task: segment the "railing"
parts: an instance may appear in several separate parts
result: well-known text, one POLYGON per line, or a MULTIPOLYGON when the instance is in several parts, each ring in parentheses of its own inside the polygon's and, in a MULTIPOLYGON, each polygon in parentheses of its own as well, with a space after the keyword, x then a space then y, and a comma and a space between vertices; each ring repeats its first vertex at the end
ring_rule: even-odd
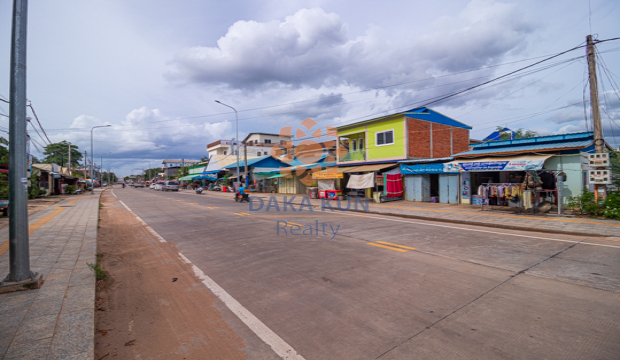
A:
POLYGON ((365 160, 365 152, 363 151, 355 151, 353 152, 349 152, 342 158, 340 158, 340 161, 354 161, 365 160))

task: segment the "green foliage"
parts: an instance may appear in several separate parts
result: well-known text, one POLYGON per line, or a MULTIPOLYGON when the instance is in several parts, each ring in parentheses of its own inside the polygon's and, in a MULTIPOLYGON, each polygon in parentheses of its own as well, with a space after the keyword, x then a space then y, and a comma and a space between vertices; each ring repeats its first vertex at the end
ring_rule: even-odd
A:
MULTIPOLYGON (((514 138, 515 139, 522 139, 533 138, 539 136, 537 132, 536 131, 519 128, 519 129, 515 131, 514 138)), ((502 133, 502 132, 504 128, 503 126, 497 126, 496 131, 500 132, 500 140, 510 140, 510 133, 502 133)))
POLYGON ((598 202, 595 201, 594 194, 586 188, 581 196, 571 197, 568 204, 569 208, 579 212, 580 214, 587 215, 594 217, 602 216, 608 218, 616 220, 620 220, 620 192, 618 191, 609 192, 604 200, 599 198, 598 202))
POLYGON ((76 191, 77 187, 73 185, 67 185, 65 188, 65 192, 69 194, 73 194, 76 191))
POLYGON ((96 276, 96 280, 104 280, 108 278, 108 276, 107 271, 103 270, 101 267, 100 261, 100 257, 98 255, 96 263, 92 264, 93 263, 87 263, 90 269, 94 272, 96 276))
MULTIPOLYGON (((66 166, 68 165, 69 155, 69 147, 70 143, 64 140, 61 142, 52 144, 45 146, 43 154, 45 157, 42 161, 45 163, 53 163, 66 166)), ((77 145, 71 145, 71 168, 79 168, 79 161, 83 158, 83 154, 79 151, 77 145)))
POLYGON ((610 151, 610 162, 612 173, 612 184, 619 188, 620 188, 620 152, 618 151, 610 151))
POLYGON ((28 198, 30 199, 34 199, 38 197, 40 193, 39 183, 40 181, 40 177, 38 173, 36 173, 31 175, 30 182, 31 186, 28 189, 28 198))
POLYGON ((201 158, 200 161, 201 162, 205 162, 209 161, 209 156, 205 156, 201 158))

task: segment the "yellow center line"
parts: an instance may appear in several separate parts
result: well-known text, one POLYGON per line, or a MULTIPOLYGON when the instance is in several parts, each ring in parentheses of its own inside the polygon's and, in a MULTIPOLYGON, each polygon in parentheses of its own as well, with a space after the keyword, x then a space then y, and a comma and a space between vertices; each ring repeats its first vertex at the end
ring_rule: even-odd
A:
POLYGON ((192 204, 199 204, 197 203, 189 203, 192 204))
POLYGON ((392 243, 381 241, 377 241, 377 243, 386 244, 384 245, 389 245, 406 249, 412 250, 416 250, 416 248, 406 246, 392 243))
MULTIPOLYGON (((75 199, 64 205, 59 206, 55 206, 55 211, 47 215, 33 224, 29 226, 29 235, 38 229, 47 222, 64 210, 63 206, 67 206, 72 204, 79 199, 75 199)), ((4 243, 0 244, 0 257, 9 250, 9 241, 5 241, 4 243)))
POLYGON ((402 249, 394 248, 387 246, 374 243, 367 243, 367 245, 370 245, 383 248, 388 249, 395 251, 402 252, 407 252, 407 250, 402 249))

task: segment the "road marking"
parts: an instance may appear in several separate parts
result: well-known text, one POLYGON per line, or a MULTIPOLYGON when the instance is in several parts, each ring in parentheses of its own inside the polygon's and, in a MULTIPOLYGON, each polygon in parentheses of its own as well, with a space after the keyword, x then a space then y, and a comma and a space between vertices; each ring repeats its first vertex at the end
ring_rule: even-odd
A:
POLYGON ((416 248, 406 246, 392 243, 381 241, 377 241, 375 242, 379 243, 392 246, 398 247, 411 250, 416 250, 416 248))
POLYGON ((197 203, 188 203, 191 204, 199 204, 197 203))
POLYGON ((184 201, 182 200, 175 200, 178 201, 184 201))
POLYGON ((464 227, 460 227, 454 226, 420 222, 414 221, 402 220, 393 218, 378 216, 347 214, 346 215, 347 216, 368 218, 413 224, 427 226, 447 228, 456 229, 462 231, 469 231, 476 232, 489 233, 495 235, 503 235, 536 239, 552 241, 574 243, 604 247, 616 248, 620 249, 620 246, 614 245, 600 244, 580 241, 556 239, 537 236, 516 234, 508 233, 504 233, 497 231, 493 231, 478 229, 473 229, 464 227))
POLYGON ((395 251, 402 252, 407 252, 407 250, 402 249, 394 248, 387 246, 374 243, 369 242, 367 245, 370 245, 383 248, 388 249, 395 251))
POLYGON ((241 213, 234 213, 235 215, 242 216, 249 216, 249 214, 241 213))
MULTIPOLYGON (((293 348, 241 304, 199 268, 192 263, 192 262, 180 252, 178 254, 179 258, 192 267, 194 273, 211 292, 215 295, 252 331, 262 340, 271 347, 273 351, 283 359, 289 360, 306 360, 300 355, 293 348)), ((168 242, 148 225, 123 202, 120 200, 118 201, 152 234, 161 242, 168 242)))
MULTIPOLYGON (((63 206, 67 206, 74 203, 79 199, 75 199, 64 205, 55 206, 55 211, 47 215, 33 224, 29 226, 28 231, 29 229, 29 235, 38 229, 47 222, 64 210, 63 206)), ((8 240, 0 244, 0 257, 9 250, 9 242, 8 240)))

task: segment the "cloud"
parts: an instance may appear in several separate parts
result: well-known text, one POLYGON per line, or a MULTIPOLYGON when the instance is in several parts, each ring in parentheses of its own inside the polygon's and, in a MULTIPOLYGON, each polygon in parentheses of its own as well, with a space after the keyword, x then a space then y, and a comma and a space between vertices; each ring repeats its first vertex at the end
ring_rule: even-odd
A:
MULTIPOLYGON (((232 124, 227 121, 209 123, 178 119, 168 117, 160 109, 150 109, 146 107, 140 107, 130 111, 120 123, 108 128, 95 129, 93 134, 95 159, 108 152, 104 158, 109 159, 117 159, 146 162, 142 159, 151 159, 159 161, 166 155, 170 158, 186 158, 190 154, 197 159, 206 155, 206 144, 221 138, 232 138, 232 124), (165 147, 165 151, 155 146, 165 147)), ((71 131, 58 133, 52 136, 52 142, 66 140, 80 147, 80 151, 87 150, 90 158, 90 136, 85 136, 93 126, 107 124, 96 117, 89 115, 81 115, 76 117, 70 127, 71 131)), ((152 162, 153 166, 157 164, 152 162)))
MULTIPOLYGON (((164 75, 169 81, 179 84, 216 85, 231 89, 248 91, 277 87, 292 89, 333 87, 343 85, 360 88, 369 88, 476 68, 496 63, 505 56, 519 51, 525 46, 524 35, 534 31, 534 26, 520 14, 516 4, 507 4, 489 0, 472 0, 458 16, 439 18, 426 33, 415 32, 406 37, 395 38, 377 26, 370 26, 364 35, 353 39, 348 36, 348 27, 337 14, 327 13, 320 8, 302 9, 280 21, 259 22, 255 21, 238 21, 229 28, 227 33, 218 40, 217 47, 196 46, 178 53, 171 63, 173 70, 164 75)), ((407 86, 412 89, 433 85, 433 81, 407 86)), ((463 75, 459 79, 468 79, 474 75, 463 75)), ((451 89, 442 88, 435 91, 447 92, 451 89)), ((416 26, 413 18, 411 26, 416 26)))

